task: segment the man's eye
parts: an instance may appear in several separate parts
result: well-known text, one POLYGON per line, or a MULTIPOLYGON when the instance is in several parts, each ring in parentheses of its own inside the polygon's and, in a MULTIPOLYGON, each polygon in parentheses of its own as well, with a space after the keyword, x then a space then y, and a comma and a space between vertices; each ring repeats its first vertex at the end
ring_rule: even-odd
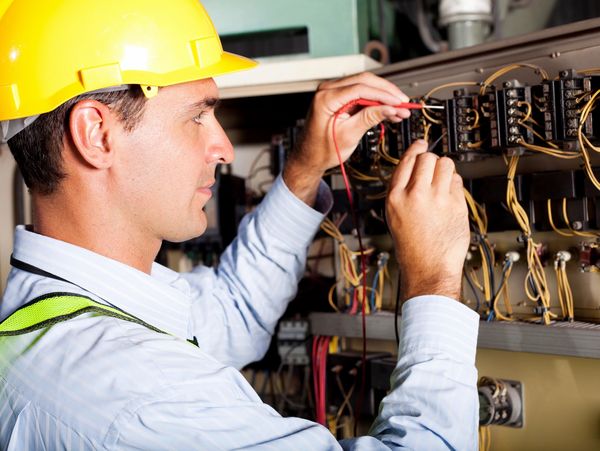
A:
POLYGON ((193 121, 198 124, 201 124, 203 119, 205 115, 204 111, 193 118, 193 121))

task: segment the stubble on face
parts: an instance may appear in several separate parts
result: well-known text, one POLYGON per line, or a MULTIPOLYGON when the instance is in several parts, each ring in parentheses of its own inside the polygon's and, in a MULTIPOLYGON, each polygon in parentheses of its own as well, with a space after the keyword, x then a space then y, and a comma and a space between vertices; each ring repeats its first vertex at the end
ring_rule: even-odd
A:
POLYGON ((122 189, 126 206, 132 216, 147 233, 161 240, 182 241, 201 235, 206 230, 207 220, 203 209, 210 198, 210 187, 214 183, 215 173, 219 159, 214 156, 214 149, 225 144, 230 145, 228 141, 224 144, 224 134, 214 115, 214 110, 218 103, 218 90, 213 80, 202 80, 163 88, 155 98, 148 100, 142 121, 136 129, 125 137, 126 151, 123 158, 123 167, 129 173, 122 189))

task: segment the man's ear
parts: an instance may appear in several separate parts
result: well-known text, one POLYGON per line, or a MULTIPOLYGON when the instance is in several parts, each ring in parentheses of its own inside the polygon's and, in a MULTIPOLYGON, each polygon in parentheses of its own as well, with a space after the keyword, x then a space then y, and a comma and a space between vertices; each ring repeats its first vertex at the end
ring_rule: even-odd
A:
POLYGON ((105 169, 111 166, 115 158, 114 151, 112 151, 110 137, 112 128, 116 123, 116 117, 112 110, 104 104, 96 100, 88 99, 78 102, 72 109, 69 118, 69 130, 75 149, 88 164, 98 169, 105 169))

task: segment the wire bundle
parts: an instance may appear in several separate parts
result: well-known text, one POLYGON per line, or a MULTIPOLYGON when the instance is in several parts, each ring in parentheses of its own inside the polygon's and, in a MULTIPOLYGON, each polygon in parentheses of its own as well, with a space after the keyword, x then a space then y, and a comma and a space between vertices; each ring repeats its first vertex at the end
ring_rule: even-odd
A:
MULTIPOLYGON (((373 291, 374 288, 367 287, 365 292, 362 282, 365 273, 358 271, 356 267, 356 259, 361 256, 361 251, 352 251, 346 243, 343 235, 333 221, 326 217, 321 225, 321 229, 330 236, 336 240, 338 246, 339 262, 340 271, 342 276, 345 304, 351 314, 356 314, 358 311, 358 306, 365 304, 366 313, 369 313, 369 305, 365 296, 368 291, 373 291)), ((339 308, 336 305, 333 299, 333 294, 339 281, 330 288, 328 297, 329 303, 335 311, 339 312, 339 308)), ((363 251, 367 256, 375 252, 373 247, 363 251)))
POLYGON ((478 447, 479 451, 489 451, 491 448, 491 430, 489 426, 479 426, 479 443, 478 447))
POLYGON ((532 301, 538 303, 541 308, 541 319, 544 324, 549 324, 556 315, 550 311, 550 294, 544 268, 540 258, 541 244, 534 242, 528 215, 518 200, 514 179, 516 174, 519 159, 519 155, 513 155, 509 161, 506 201, 509 209, 515 218, 522 231, 526 246, 526 250, 528 270, 525 280, 525 292, 528 298, 532 301))
POLYGON ((556 254, 554 266, 557 282, 558 296, 563 318, 571 322, 574 320, 574 305, 573 296, 566 270, 566 262, 570 260, 571 256, 567 251, 561 251, 556 254))
POLYGON ((489 321, 495 318, 505 321, 512 321, 512 309, 508 289, 508 282, 514 263, 519 260, 519 254, 515 252, 508 252, 505 257, 502 271, 502 275, 499 287, 492 301, 492 305, 488 320, 489 321), (503 296, 506 311, 506 315, 501 313, 498 306, 500 296, 503 296))
POLYGON ((357 380, 357 368, 353 368, 348 372, 353 378, 353 383, 347 391, 345 388, 341 379, 340 374, 343 368, 340 364, 331 369, 335 376, 336 383, 342 397, 342 402, 339 407, 334 418, 332 428, 335 431, 346 426, 346 425, 354 423, 354 414, 351 402, 352 395, 354 394, 357 380), (343 424, 340 424, 340 420, 345 410, 348 412, 349 421, 343 424))
POLYGON ((578 135, 578 140, 580 148, 580 153, 583 160, 585 169, 589 179, 596 188, 600 191, 600 183, 597 179, 592 168, 589 154, 587 150, 588 147, 596 152, 600 152, 600 147, 594 146, 583 132, 583 128, 591 111, 595 108, 595 105, 600 94, 600 90, 597 90, 591 97, 590 99, 581 110, 581 115, 579 120, 578 135))
POLYGON ((557 227, 554 222, 552 211, 552 204, 551 199, 547 199, 547 205, 548 219, 553 231, 562 236, 568 237, 579 236, 593 238, 597 238, 600 236, 596 233, 588 232, 584 232, 573 229, 570 221, 568 216, 567 205, 567 199, 563 197, 562 202, 562 217, 565 224, 566 224, 567 230, 562 230, 557 227))
POLYGON ((373 278, 373 282, 371 291, 370 306, 372 312, 378 311, 382 309, 383 297, 385 282, 385 278, 389 276, 388 267, 389 253, 383 252, 378 255, 377 266, 377 270, 373 278))
POLYGON ((471 225, 477 239, 477 245, 481 256, 483 276, 483 286, 478 282, 476 275, 471 279, 465 271, 465 275, 470 285, 476 285, 483 291, 486 304, 491 309, 493 309, 493 304, 495 288, 494 273, 495 259, 493 247, 487 236, 488 220, 484 207, 476 202, 468 190, 464 189, 465 196, 469 210, 469 214, 471 225))
POLYGON ((331 337, 321 336, 316 336, 313 338, 312 357, 313 381, 315 400, 315 419, 317 423, 327 426, 326 397, 326 378, 327 356, 331 337))

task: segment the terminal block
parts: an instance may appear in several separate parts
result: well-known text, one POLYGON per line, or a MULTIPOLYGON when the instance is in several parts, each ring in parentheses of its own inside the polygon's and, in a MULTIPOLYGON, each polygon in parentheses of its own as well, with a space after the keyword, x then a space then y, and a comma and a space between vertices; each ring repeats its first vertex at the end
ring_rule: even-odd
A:
POLYGON ((595 242, 590 242, 586 243, 581 243, 579 253, 580 267, 583 272, 600 272, 600 245, 595 242))
POLYGON ((495 90, 482 95, 478 96, 479 111, 480 117, 480 131, 483 142, 483 145, 485 149, 498 152, 501 148, 498 131, 498 114, 496 102, 496 92, 495 90))
MULTIPOLYGON (((412 110, 410 117, 402 122, 403 128, 404 141, 407 147, 411 145, 415 141, 419 139, 423 139, 426 134, 426 129, 427 123, 425 118, 421 110, 412 110)), ((413 100, 411 98, 411 103, 413 100)))
MULTIPOLYGON (((539 88, 534 95, 535 108, 543 113, 544 134, 547 141, 572 143, 565 145, 566 149, 571 150, 577 149, 578 132, 580 124, 581 108, 591 99, 592 83, 592 78, 579 76, 575 70, 569 69, 560 72, 558 79, 544 82, 541 86, 541 96, 537 95, 539 88)), ((589 115, 582 128, 584 135, 590 137, 593 133, 592 115, 589 115)))
POLYGON ((386 133, 385 138, 387 151, 390 156, 394 158, 400 158, 401 154, 407 149, 410 144, 408 137, 403 126, 404 122, 399 123, 386 123, 385 126, 386 133))
POLYGON ((305 320, 282 320, 279 325, 279 329, 277 335, 277 350, 283 364, 292 365, 308 365, 310 361, 307 348, 307 343, 309 336, 309 323, 305 320))
POLYGON ((369 171, 376 160, 381 137, 380 134, 380 129, 377 125, 366 132, 361 139, 357 148, 350 158, 350 162, 352 166, 360 170, 369 171))
POLYGON ((456 157, 461 160, 471 160, 478 155, 482 154, 482 143, 481 125, 479 109, 479 96, 469 93, 464 89, 454 91, 454 97, 445 101, 445 107, 446 119, 442 127, 444 135, 443 148, 443 153, 452 157, 456 157))
POLYGON ((531 129, 532 125, 528 120, 533 111, 532 100, 531 87, 522 85, 516 80, 504 82, 502 89, 496 90, 496 99, 498 130, 498 138, 499 146, 504 149, 513 149, 521 147, 521 143, 534 144, 534 135, 531 129))

